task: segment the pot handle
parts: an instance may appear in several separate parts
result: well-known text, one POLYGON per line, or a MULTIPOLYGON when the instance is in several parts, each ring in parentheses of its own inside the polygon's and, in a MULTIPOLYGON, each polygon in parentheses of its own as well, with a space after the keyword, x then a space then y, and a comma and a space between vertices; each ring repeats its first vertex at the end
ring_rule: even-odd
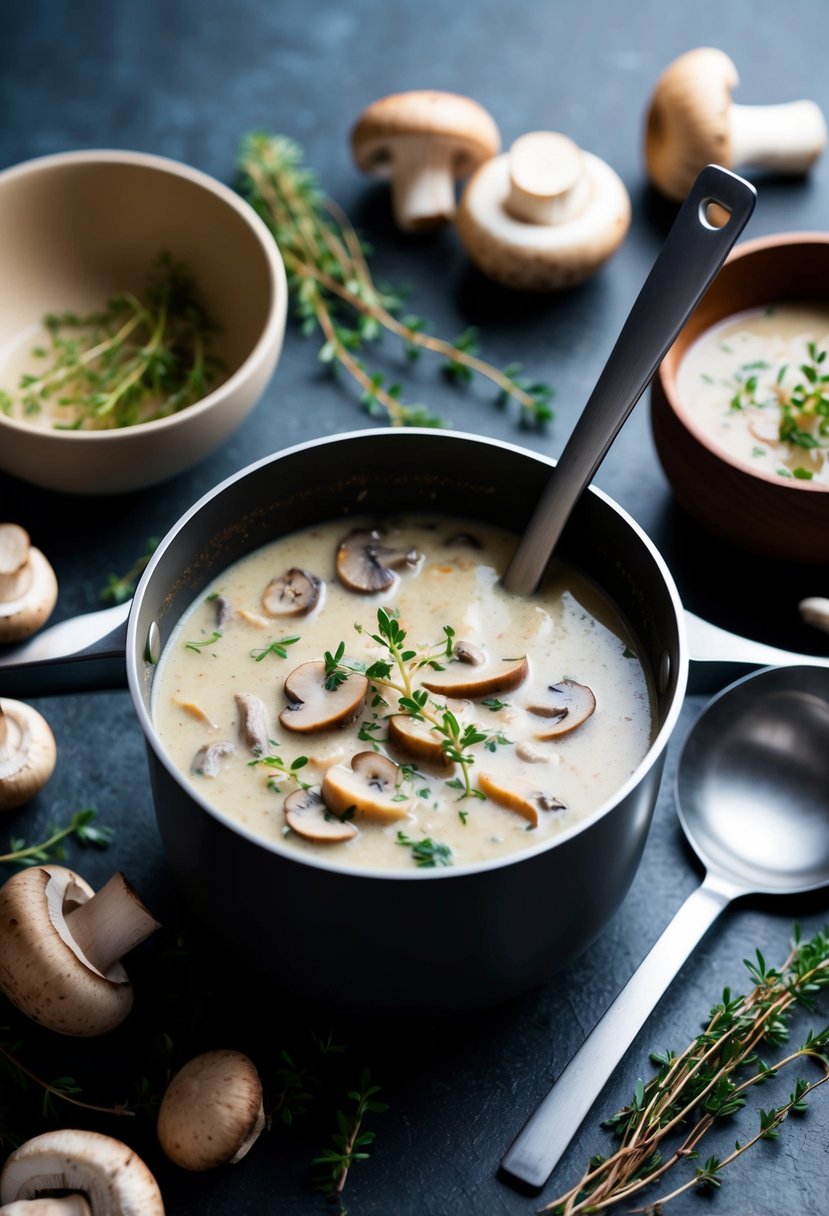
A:
POLYGON ((688 691, 692 693, 708 693, 717 691, 753 669, 767 666, 780 667, 799 665, 829 667, 829 658, 791 652, 751 640, 724 630, 686 610, 684 614, 688 636, 690 661, 688 691))
POLYGON ((0 696, 22 698, 84 691, 126 688, 126 633, 131 601, 110 608, 68 619, 44 630, 26 642, 0 651, 0 696))

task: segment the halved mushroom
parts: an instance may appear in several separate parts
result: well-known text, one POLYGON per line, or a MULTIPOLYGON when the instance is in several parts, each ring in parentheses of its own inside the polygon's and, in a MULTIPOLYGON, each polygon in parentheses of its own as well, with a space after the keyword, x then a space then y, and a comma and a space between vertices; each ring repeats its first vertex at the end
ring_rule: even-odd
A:
POLYGON ((240 715, 240 735, 247 748, 256 756, 260 755, 267 749, 269 737, 266 707, 260 698, 252 694, 236 694, 235 699, 240 715))
POLYGON ((500 806, 516 813, 525 819, 534 827, 538 824, 539 813, 566 809, 566 805, 560 799, 530 782, 516 778, 504 778, 484 772, 478 772, 478 783, 479 789, 500 806))
POLYGON ((23 702, 6 699, 0 703, 0 810, 16 808, 32 798, 48 781, 54 770, 57 756, 56 743, 50 727, 40 713, 23 702))
POLYGON ((235 744, 229 740, 217 740, 201 747, 194 757, 191 767, 193 773, 202 776, 212 778, 218 776, 221 770, 221 761, 224 757, 234 754, 236 750, 235 744))
POLYGON ((408 714, 395 714, 388 720, 388 729, 389 741, 414 760, 422 761, 443 767, 453 767, 453 763, 447 756, 442 746, 443 738, 430 725, 427 721, 415 718, 408 714))
POLYGON ((302 664, 291 672, 284 684, 284 690, 289 702, 279 715, 279 721, 286 729, 300 733, 310 733, 344 725, 355 719, 364 709, 369 687, 366 677, 358 673, 352 673, 332 690, 326 686, 326 667, 324 661, 310 661, 302 664))
POLYGON ((358 829, 351 821, 334 816, 328 809, 320 794, 316 791, 308 789, 298 789, 287 796, 284 805, 285 821, 299 835, 312 841, 324 843, 337 843, 352 839, 358 835, 358 829))
POLYGON ((62 1129, 48 1131, 28 1141, 13 1151, 5 1162, 0 1179, 0 1210, 13 1216, 25 1213, 63 1216, 164 1216, 164 1206, 160 1190, 148 1167, 126 1143, 103 1134, 89 1130, 62 1129))
POLYGON ((171 1160, 185 1169, 198 1171, 238 1162, 252 1147, 265 1125, 261 1079, 252 1061, 243 1053, 229 1049, 206 1051, 186 1063, 172 1079, 166 1089, 158 1112, 157 1135, 162 1149, 171 1160))
POLYGON ((535 739, 544 740, 563 736, 572 732, 592 715, 596 707, 595 696, 590 688, 573 680, 567 679, 548 687, 543 701, 535 702, 527 706, 528 712, 549 720, 547 725, 535 732, 535 739))
POLYGON ((442 671, 431 674, 422 681, 423 687, 438 694, 460 698, 482 698, 513 690, 525 680, 529 671, 529 661, 526 656, 516 659, 504 660, 488 665, 474 674, 470 672, 468 662, 452 663, 442 671))
POLYGON ((30 545, 30 538, 24 529, 13 523, 0 523, 0 642, 18 641, 30 636, 46 621, 55 606, 58 591, 56 577, 50 564, 40 550, 30 545))
POLYGON ((324 773, 321 791, 322 797, 331 814, 342 817, 352 812, 355 817, 383 823, 393 822, 407 817, 414 805, 414 799, 402 799, 399 793, 400 769, 391 759, 372 751, 365 751, 353 755, 350 769, 343 765, 333 766, 324 773))
POLYGON ((97 893, 77 874, 61 866, 45 865, 15 873, 0 890, 0 989, 19 1010, 41 1026, 65 1035, 88 1036, 103 1034, 121 1023, 132 1008, 133 990, 120 959, 160 927, 119 871, 97 893))
POLYGON ((298 616, 310 613, 318 604, 323 586, 323 582, 318 576, 297 567, 292 567, 284 574, 271 580, 266 586, 262 599, 263 608, 270 616, 298 616))
POLYGON ((345 537, 338 545, 336 556, 336 569, 339 579, 348 589, 359 593, 368 594, 388 589, 395 581, 395 571, 405 567, 414 568, 421 558, 414 546, 408 549, 388 547, 381 544, 383 534, 376 530, 357 530, 345 537))

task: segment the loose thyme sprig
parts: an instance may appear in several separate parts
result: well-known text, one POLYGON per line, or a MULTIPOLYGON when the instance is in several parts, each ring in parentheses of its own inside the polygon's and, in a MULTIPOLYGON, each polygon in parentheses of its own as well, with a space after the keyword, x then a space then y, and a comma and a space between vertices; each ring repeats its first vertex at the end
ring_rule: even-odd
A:
POLYGON ((761 1139, 775 1138, 788 1115, 802 1113, 809 1094, 829 1080, 829 1025, 816 1033, 809 1031, 802 1045, 770 1066, 758 1054, 763 1047, 777 1047, 788 1039, 790 1019, 798 1006, 814 1011, 818 992, 829 983, 829 934, 825 929, 803 943, 796 926, 792 950, 780 970, 768 966, 760 952, 745 964, 755 986, 747 996, 733 996, 728 988, 712 1010, 706 1027, 679 1056, 670 1051, 652 1056, 660 1071, 646 1083, 637 1081, 631 1102, 605 1123, 621 1137, 621 1145, 610 1157, 595 1157, 577 1184, 542 1210, 560 1214, 597 1213, 634 1198, 678 1164, 698 1158, 700 1142, 717 1121, 733 1116, 745 1106, 748 1092, 796 1061, 811 1060, 819 1065, 823 1074, 812 1083, 798 1078, 789 1099, 778 1107, 759 1111, 759 1129, 747 1142, 737 1142, 734 1151, 723 1159, 711 1155, 687 1181, 641 1210, 660 1211, 665 1203, 696 1186, 721 1186, 721 1172, 761 1139), (663 1158, 662 1143, 669 1136, 674 1136, 673 1147, 663 1158))
MULTIPOLYGON (((60 1076, 48 1081, 20 1059, 22 1043, 0 1041, 0 1062, 19 1089, 26 1090, 30 1081, 42 1091, 41 1114, 44 1119, 58 1117, 55 1101, 59 1100, 88 1111, 116 1116, 133 1116, 135 1112, 124 1103, 109 1106, 90 1102, 81 1097, 82 1090, 73 1077, 60 1076)), ((0 1027, 0 1035, 6 1037, 9 1027, 0 1027)))
POLYGON ((443 425, 425 406, 403 404, 400 384, 386 385, 382 373, 369 371, 358 356, 365 344, 377 341, 384 330, 401 339, 408 358, 416 358, 424 349, 442 358, 448 378, 463 382, 478 374, 497 386, 500 401, 514 400, 520 408, 522 419, 537 425, 552 419, 550 386, 521 377, 518 364, 499 370, 479 357, 476 330, 469 329, 452 343, 427 334, 422 317, 401 315, 401 294, 381 289, 374 282, 366 258, 367 251, 345 214, 321 191, 314 173, 304 165, 300 146, 286 137, 257 132, 245 137, 240 154, 241 190, 273 233, 283 258, 304 334, 320 329, 325 340, 318 357, 325 363, 337 363, 356 381, 362 392, 361 402, 371 415, 384 417, 394 425, 443 425))
POLYGON ((106 848, 113 836, 113 830, 107 826, 94 823, 98 812, 92 807, 77 811, 66 826, 50 829, 46 839, 36 844, 27 844, 23 838, 10 838, 8 852, 0 855, 0 863, 30 866, 65 860, 66 856, 64 842, 71 836, 84 845, 91 844, 100 848, 106 848))
POLYGON ((339 1204, 339 1212, 344 1213, 342 1198, 350 1170, 356 1162, 368 1159, 369 1155, 367 1150, 375 1138, 375 1132, 365 1130, 366 1115, 384 1113, 388 1108, 387 1104, 376 1100, 380 1087, 372 1084, 369 1069, 364 1069, 360 1077, 358 1089, 349 1091, 347 1096, 355 1108, 347 1114, 341 1110, 337 1112, 337 1131, 332 1135, 331 1146, 325 1149, 320 1156, 313 1159, 313 1163, 317 1168, 317 1187, 328 1199, 339 1204))
MULTIPOLYGON (((441 668, 440 658, 451 659, 455 632, 450 626, 444 626, 444 639, 435 645, 417 650, 406 647, 406 633, 397 618, 381 607, 377 611, 378 632, 367 635, 389 652, 389 659, 376 661, 365 669, 344 664, 345 643, 341 642, 334 653, 325 652, 326 686, 331 692, 354 671, 360 671, 377 690, 387 689, 397 694, 399 710, 418 720, 427 722, 441 738, 441 746, 447 759, 458 764, 462 774, 460 785, 464 796, 484 797, 480 792, 472 787, 470 773, 474 760, 468 749, 489 737, 474 724, 462 724, 452 712, 432 701, 426 689, 415 687, 414 676, 425 667, 441 668)), ((356 624, 355 631, 364 633, 363 626, 356 624)))

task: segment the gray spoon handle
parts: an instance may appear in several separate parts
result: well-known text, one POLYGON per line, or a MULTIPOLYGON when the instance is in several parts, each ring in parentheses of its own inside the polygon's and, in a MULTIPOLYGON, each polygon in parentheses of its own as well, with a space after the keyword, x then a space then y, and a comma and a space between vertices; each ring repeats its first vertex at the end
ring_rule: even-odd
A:
POLYGON ((620 429, 654 375, 660 363, 727 256, 754 210, 757 193, 749 183, 719 166, 709 165, 700 172, 677 217, 621 332, 596 385, 575 426, 515 554, 503 578, 503 586, 517 596, 534 593, 574 505, 594 475, 620 429), (731 214, 722 227, 714 227, 707 218, 710 203, 720 204, 731 214))
POLYGON ((630 979, 565 1068, 502 1159, 502 1170, 524 1184, 537 1188, 542 1187, 572 1139, 604 1085, 676 974, 719 914, 739 892, 710 876, 688 898, 630 979))

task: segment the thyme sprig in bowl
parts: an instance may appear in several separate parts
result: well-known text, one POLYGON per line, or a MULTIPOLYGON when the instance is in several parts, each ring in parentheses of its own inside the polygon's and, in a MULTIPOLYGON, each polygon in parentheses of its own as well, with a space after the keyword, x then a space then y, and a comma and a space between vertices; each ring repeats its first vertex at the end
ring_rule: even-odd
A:
POLYGON ((0 469, 45 488, 77 494, 117 493, 155 484, 198 462, 224 442, 259 400, 279 358, 285 326, 287 287, 282 259, 267 228, 233 190, 193 168, 165 158, 131 152, 94 150, 59 154, 25 162, 0 173, 0 237, 5 285, 0 316, 0 469), (57 415, 58 427, 39 421, 37 413, 57 415))

